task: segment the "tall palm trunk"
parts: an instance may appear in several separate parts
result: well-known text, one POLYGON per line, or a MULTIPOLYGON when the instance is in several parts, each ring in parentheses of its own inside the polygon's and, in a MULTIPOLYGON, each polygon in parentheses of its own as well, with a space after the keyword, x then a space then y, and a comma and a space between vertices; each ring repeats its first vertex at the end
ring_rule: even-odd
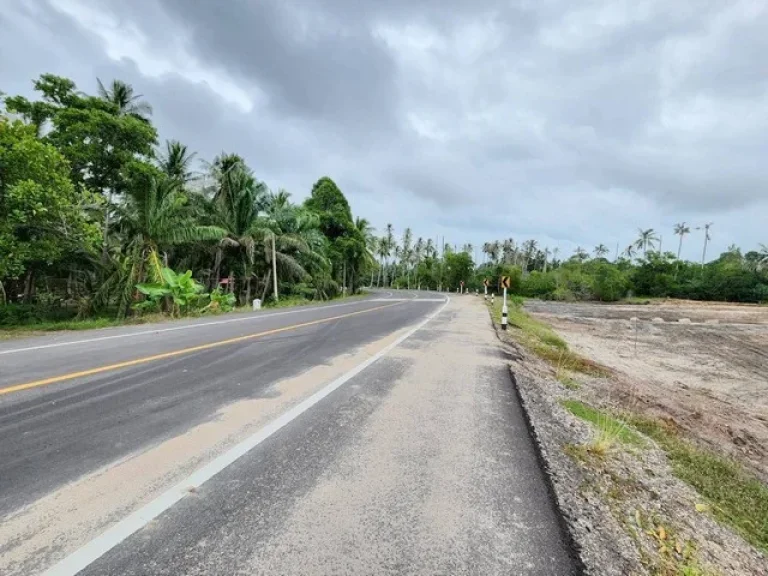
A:
POLYGON ((110 189, 108 196, 107 206, 106 204, 105 211, 103 233, 102 260, 105 264, 108 260, 108 243, 110 220, 110 210, 112 202, 113 196, 113 191, 110 189))
POLYGON ((210 291, 212 291, 219 286, 220 276, 220 272, 221 264, 223 257, 223 249, 219 246, 216 250, 215 256, 214 269, 212 277, 210 284, 210 291))
POLYGON ((263 288, 261 297, 262 303, 266 297, 267 291, 268 291, 271 277, 271 270, 268 270, 263 282, 263 288))
POLYGON ((28 270, 25 282, 24 294, 23 299, 25 303, 30 303, 34 292, 34 279, 35 273, 34 269, 28 270))

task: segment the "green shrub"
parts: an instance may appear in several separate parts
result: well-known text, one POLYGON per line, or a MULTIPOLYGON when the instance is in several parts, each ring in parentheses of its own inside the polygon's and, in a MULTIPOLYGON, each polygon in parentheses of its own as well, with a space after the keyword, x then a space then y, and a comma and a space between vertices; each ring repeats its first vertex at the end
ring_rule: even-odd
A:
POLYGON ((60 322, 72 320, 76 318, 78 311, 76 307, 54 306, 46 306, 35 304, 18 304, 8 303, 0 307, 0 326, 5 327, 23 326, 54 322, 60 322))

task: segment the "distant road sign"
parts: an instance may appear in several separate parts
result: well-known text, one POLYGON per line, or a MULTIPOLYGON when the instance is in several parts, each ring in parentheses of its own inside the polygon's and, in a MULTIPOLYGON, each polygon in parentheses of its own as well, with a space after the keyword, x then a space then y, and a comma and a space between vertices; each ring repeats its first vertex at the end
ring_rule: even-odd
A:
POLYGON ((511 285, 510 282, 510 278, 507 276, 502 276, 501 279, 501 283, 503 287, 509 289, 511 285))

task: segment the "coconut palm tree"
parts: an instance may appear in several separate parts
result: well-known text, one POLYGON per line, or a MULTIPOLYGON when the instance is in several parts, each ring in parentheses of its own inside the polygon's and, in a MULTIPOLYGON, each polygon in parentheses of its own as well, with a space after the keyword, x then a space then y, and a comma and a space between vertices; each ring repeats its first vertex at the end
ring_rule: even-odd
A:
MULTIPOLYGON (((386 226, 386 232, 385 237, 386 241, 387 251, 385 262, 385 266, 387 269, 389 265, 388 260, 389 256, 393 254, 396 246, 396 242, 394 236, 394 232, 393 225, 389 222, 386 226)), ((385 268, 384 283, 385 286, 388 278, 387 274, 387 270, 385 268)), ((391 285, 391 270, 389 270, 389 281, 391 285)))
POLYGON ((648 249, 653 249, 659 241, 659 237, 655 233, 654 229, 638 229, 639 238, 635 242, 636 247, 643 250, 644 255, 646 254, 648 249))
POLYGON ((514 239, 510 238, 504 240, 502 244, 502 261, 506 264, 512 263, 515 257, 516 253, 516 245, 514 239))
POLYGON ((674 234, 679 236, 679 242, 677 254, 677 260, 680 260, 681 251, 682 247, 683 239, 685 235, 690 233, 690 227, 686 226, 685 222, 675 224, 674 229, 674 234))
POLYGON ((605 257, 605 255, 609 253, 609 249, 603 244, 602 243, 600 244, 594 248, 593 252, 594 252, 596 258, 601 258, 605 257))
POLYGON ((267 211, 273 212, 285 209, 291 207, 291 200, 290 202, 291 193, 282 188, 276 193, 270 193, 267 202, 268 206, 267 211))
POLYGON ((589 255, 587 251, 583 248, 583 247, 579 246, 575 249, 574 254, 574 258, 580 262, 581 263, 588 259, 589 255))
POLYGON ((545 247, 544 252, 543 250, 544 259, 543 272, 545 273, 547 272, 548 264, 548 259, 551 253, 552 253, 548 247, 545 247))
POLYGON ((759 244, 759 257, 757 265, 759 270, 762 270, 768 267, 768 244, 759 244))
POLYGON ((203 241, 221 240, 226 234, 226 230, 220 226, 202 225, 194 220, 185 209, 188 199, 177 181, 166 178, 153 179, 147 188, 134 190, 116 210, 118 231, 125 247, 123 261, 116 267, 124 271, 118 276, 111 276, 103 285, 104 291, 117 290, 120 295, 119 315, 127 314, 136 284, 144 282, 148 274, 153 274, 152 281, 159 281, 158 270, 159 255, 173 246, 203 241))
POLYGON ((166 147, 165 152, 158 152, 158 163, 159 167, 164 174, 170 178, 176 180, 182 184, 186 184, 193 178, 193 174, 190 168, 191 162, 196 157, 196 152, 190 152, 187 146, 175 140, 166 140, 166 147))
POLYGON ((414 246, 413 253, 413 264, 415 268, 415 272, 416 276, 414 281, 417 287, 419 286, 419 270, 420 264, 426 248, 426 244, 422 237, 419 237, 416 242, 414 246))
POLYGON ((382 286, 382 277, 385 272, 385 265, 386 259, 389 254, 389 249, 386 237, 382 237, 377 239, 376 250, 376 254, 379 258, 380 265, 379 266, 379 272, 377 280, 377 287, 382 286))
POLYGON ((424 250, 424 255, 428 258, 432 258, 436 257, 436 249, 433 243, 431 238, 428 238, 424 250))
POLYGON ((523 274, 527 274, 528 263, 537 249, 537 242, 532 239, 526 241, 522 244, 523 258, 523 274))
POLYGON ((697 227, 696 229, 699 230, 703 228, 705 233, 704 236, 704 244, 701 264, 703 268, 705 261, 706 257, 706 253, 709 240, 711 240, 711 236, 709 232, 711 227, 714 223, 710 222, 701 227, 697 227))
POLYGON ((97 77, 98 88, 98 92, 101 99, 111 103, 116 106, 120 115, 131 115, 143 120, 148 120, 148 117, 152 115, 152 107, 146 102, 141 100, 143 95, 134 93, 133 87, 129 84, 116 79, 107 87, 97 77))
POLYGON ((487 251, 490 261, 495 264, 498 263, 499 258, 501 249, 501 243, 497 240, 492 242, 488 243, 487 247, 487 251))
POLYGON ((374 234, 375 230, 374 228, 366 218, 357 217, 355 220, 355 227, 360 238, 364 244, 366 256, 364 258, 371 267, 371 277, 370 286, 373 287, 373 280, 375 272, 375 258, 377 238, 374 234))
POLYGON ((630 261, 635 257, 636 253, 636 248, 635 244, 630 244, 624 249, 623 253, 630 261))

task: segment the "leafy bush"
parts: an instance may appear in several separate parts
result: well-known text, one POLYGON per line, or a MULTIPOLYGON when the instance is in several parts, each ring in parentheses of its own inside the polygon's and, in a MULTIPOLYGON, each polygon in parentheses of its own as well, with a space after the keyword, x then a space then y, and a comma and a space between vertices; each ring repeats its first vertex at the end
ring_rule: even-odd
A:
POLYGON ((593 297, 599 300, 607 302, 617 301, 625 296, 629 287, 629 278, 616 267, 606 263, 598 263, 593 271, 592 286, 592 293, 593 297))
POLYGON ((548 295, 555 291, 557 287, 557 281, 554 274, 549 272, 545 273, 537 271, 533 271, 521 281, 520 289, 523 295, 530 297, 543 297, 548 295))
POLYGON ((0 307, 0 326, 9 326, 31 325, 43 323, 73 320, 77 316, 78 312, 77 308, 73 307, 51 306, 44 306, 36 304, 17 304, 9 303, 0 307))
POLYGON ((190 270, 183 274, 178 274, 169 268, 163 268, 161 272, 164 283, 147 283, 135 285, 137 290, 149 298, 133 307, 138 310, 156 310, 169 301, 171 305, 171 313, 175 316, 201 301, 207 295, 203 294, 204 286, 192 278, 192 271, 190 270))
POLYGON ((236 299, 235 295, 229 292, 225 292, 220 288, 216 288, 209 296, 210 300, 209 304, 202 310, 205 312, 210 312, 214 313, 223 312, 229 312, 233 310, 236 303, 236 299))

